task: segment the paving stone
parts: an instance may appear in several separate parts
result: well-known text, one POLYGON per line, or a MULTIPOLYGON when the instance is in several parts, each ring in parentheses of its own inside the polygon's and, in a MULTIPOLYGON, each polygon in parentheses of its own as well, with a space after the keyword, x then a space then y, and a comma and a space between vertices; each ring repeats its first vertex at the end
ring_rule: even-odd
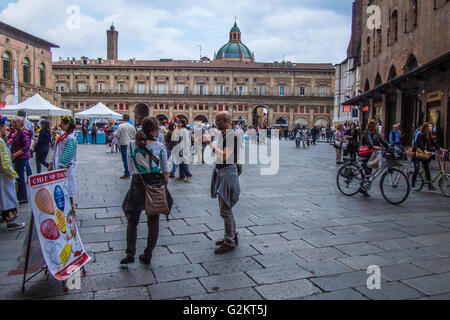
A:
POLYGON ((89 275, 89 274, 85 277, 81 277, 81 288, 82 292, 98 291, 123 288, 149 285, 155 283, 155 280, 150 270, 134 271, 132 272, 124 270, 120 270, 122 271, 112 273, 95 275, 89 275))
POLYGON ((411 262, 415 265, 418 266, 423 269, 427 270, 433 273, 441 273, 450 272, 450 258, 438 259, 440 258, 436 258, 434 259, 428 259, 421 261, 417 261, 411 262))
POLYGON ((292 224, 276 224, 274 225, 268 225, 249 227, 248 229, 254 233, 254 234, 258 235, 262 234, 279 233, 298 230, 299 228, 296 226, 292 224))
POLYGON ((395 251, 378 253, 380 254, 379 255, 389 260, 393 261, 397 263, 404 263, 412 261, 417 258, 428 257, 435 257, 420 247, 419 249, 411 249, 395 251))
POLYGON ((371 290, 365 286, 356 288, 356 290, 373 300, 407 300, 419 298, 424 296, 423 294, 416 290, 400 282, 396 282, 384 283, 382 281, 380 290, 375 289, 371 290))
POLYGON ((312 274, 299 266, 295 264, 287 264, 282 266, 278 266, 265 269, 255 270, 251 270, 246 272, 258 285, 269 284, 288 281, 301 279, 308 278, 312 276, 312 274))
POLYGON ((414 288, 428 295, 435 295, 447 293, 450 293, 450 272, 446 273, 435 275, 426 276, 402 281, 409 286, 414 288))
POLYGON ((162 267, 156 268, 152 267, 152 270, 158 283, 162 282, 166 282, 187 279, 202 277, 207 276, 208 272, 199 264, 185 264, 187 265, 182 265, 167 267, 162 267))
POLYGON ((232 259, 228 260, 211 262, 206 262, 202 264, 203 268, 207 270, 210 275, 217 275, 234 273, 247 271, 252 270, 262 269, 262 266, 252 258, 247 257, 247 258, 232 259))
POLYGON ((450 243, 450 232, 445 232, 447 233, 441 233, 429 235, 410 237, 408 239, 419 243, 422 244, 430 246, 442 244, 446 243, 450 243))
POLYGON ((264 254, 271 254, 285 252, 290 252, 294 250, 298 250, 309 249, 313 248, 313 246, 302 240, 291 240, 293 241, 288 241, 280 243, 280 242, 271 243, 253 244, 252 245, 259 253, 264 254))
POLYGON ((393 222, 371 222, 373 223, 368 223, 360 224, 363 226, 367 228, 372 231, 376 231, 387 232, 392 230, 399 226, 393 222))
POLYGON ((324 237, 332 235, 329 231, 322 229, 304 230, 298 229, 300 230, 286 232, 281 234, 282 237, 287 239, 288 240, 297 240, 301 239, 306 240, 313 238, 322 237, 324 237))
POLYGON ((44 300, 66 300, 71 301, 69 300, 81 301, 94 300, 94 295, 93 291, 88 293, 72 294, 56 296, 43 299, 44 300))
POLYGON ((355 270, 367 270, 368 267, 374 265, 381 267, 395 264, 396 263, 392 261, 382 257, 383 256, 375 255, 367 255, 365 256, 355 256, 343 258, 338 258, 337 260, 347 265, 355 270))
POLYGON ((359 232, 355 232, 354 235, 365 241, 369 241, 386 240, 404 238, 408 237, 408 234, 399 231, 393 230, 389 230, 391 231, 373 231, 359 232))
POLYGON ((302 260, 300 257, 291 252, 281 252, 277 253, 271 254, 258 255, 251 257, 254 259, 265 268, 269 268, 273 267, 286 265, 290 264, 294 264, 302 260))
POLYGON ((387 266, 381 268, 381 276, 388 281, 393 281, 404 280, 418 277, 428 275, 430 274, 430 272, 418 267, 408 263, 403 264, 399 264, 387 266))
POLYGON ((307 300, 343 300, 347 301, 352 300, 369 300, 360 293, 353 289, 345 289, 347 290, 342 290, 334 292, 324 293, 319 294, 302 298, 302 299, 307 300))
POLYGON ((98 227, 92 227, 82 228, 78 228, 78 230, 83 240, 84 235, 92 234, 96 234, 105 232, 105 228, 104 226, 100 226, 98 227))
POLYGON ((185 255, 181 253, 176 253, 178 254, 171 254, 163 255, 153 258, 155 259, 152 258, 151 264, 152 268, 175 266, 188 264, 190 263, 187 259, 185 255))
POLYGON ((347 257, 347 254, 344 253, 334 248, 307 248, 305 249, 295 250, 292 252, 301 258, 307 261, 322 260, 333 260, 336 258, 347 257))
POLYGON ((203 286, 206 288, 207 292, 213 292, 230 290, 249 287, 252 287, 256 285, 254 281, 249 278, 246 274, 242 273, 232 273, 234 274, 229 274, 212 276, 200 278, 199 279, 203 286))
POLYGON ((194 247, 197 250, 204 250, 209 249, 212 251, 216 248, 215 241, 202 241, 204 242, 185 243, 169 245, 166 247, 173 253, 179 253, 188 251, 192 251, 194 247))
POLYGON ((199 250, 187 251, 183 253, 187 256, 191 263, 201 263, 215 261, 219 261, 245 257, 253 256, 258 254, 258 252, 249 246, 238 245, 235 250, 226 254, 219 255, 215 255, 213 250, 199 250))
POLYGON ((401 226, 397 228, 399 230, 410 235, 414 236, 427 235, 440 233, 445 232, 449 232, 450 230, 449 228, 443 226, 431 224, 426 224, 428 225, 422 225, 411 227, 403 227, 401 226))
POLYGON ((262 297, 268 300, 280 300, 293 299, 312 295, 321 292, 320 290, 307 280, 303 279, 304 280, 298 280, 280 283, 260 286, 255 288, 262 297))
POLYGON ((310 220, 308 221, 294 221, 293 223, 299 227, 305 230, 315 229, 322 228, 338 226, 339 225, 338 223, 331 220, 310 220))
POLYGON ((241 289, 211 293, 203 295, 192 296, 191 299, 194 300, 215 300, 226 301, 230 300, 237 301, 249 301, 262 300, 262 297, 252 288, 245 288, 241 289))
POLYGON ((131 288, 124 288, 108 290, 99 291, 95 293, 94 299, 97 300, 150 300, 150 296, 146 287, 135 287, 131 288))
POLYGON ((211 231, 206 225, 198 224, 200 225, 188 226, 170 226, 169 228, 175 236, 176 235, 180 235, 193 234, 207 232, 211 231))
POLYGON ((351 268, 337 261, 328 261, 320 260, 310 261, 302 260, 296 263, 308 271, 313 275, 318 277, 323 276, 338 274, 345 273, 353 271, 351 268))
POLYGON ((327 276, 323 277, 313 278, 310 280, 319 287, 326 291, 336 291, 349 288, 354 288, 362 286, 366 286, 366 283, 369 276, 365 271, 355 271, 341 274, 327 276))
POLYGON ((244 244, 254 245, 272 243, 279 243, 281 242, 286 244, 287 240, 279 234, 267 234, 265 235, 254 235, 250 236, 242 237, 239 238, 240 243, 246 243, 244 244))
POLYGON ((89 253, 96 252, 106 252, 110 250, 108 242, 101 242, 97 243, 92 243, 84 244, 84 246, 85 250, 89 253))
POLYGON ((354 256, 365 255, 381 252, 383 251, 383 250, 379 248, 368 243, 354 243, 356 244, 352 244, 337 246, 335 247, 339 250, 342 251, 350 256, 354 256))
POLYGON ((446 257, 450 257, 450 245, 446 244, 442 245, 439 245, 426 247, 422 248, 429 253, 433 255, 446 258, 446 257))
POLYGON ((154 284, 147 287, 150 294, 151 300, 173 299, 177 298, 186 297, 205 294, 206 292, 198 280, 194 279, 189 279, 185 280, 182 280, 171 282, 154 284))
POLYGON ((422 298, 416 299, 419 300, 442 300, 446 301, 450 300, 450 293, 447 294, 437 295, 429 297, 422 298))
POLYGON ((369 221, 369 220, 359 217, 353 217, 351 218, 346 218, 332 219, 332 221, 341 226, 354 225, 362 224, 370 222, 369 221))
POLYGON ((366 227, 360 225, 354 224, 356 225, 347 225, 345 226, 333 227, 326 228, 324 229, 336 235, 344 234, 348 234, 358 232, 363 232, 370 231, 370 229, 366 227))
POLYGON ((347 234, 343 235, 334 235, 325 237, 313 238, 308 239, 307 242, 318 248, 321 247, 328 247, 346 244, 356 243, 361 242, 360 238, 352 234, 347 234))
POLYGON ((383 240, 370 242, 370 245, 371 244, 384 250, 385 251, 395 251, 407 249, 417 248, 424 245, 422 245, 409 239, 394 239, 390 240, 383 240))
POLYGON ((194 234, 192 235, 188 235, 168 236, 160 236, 158 239, 158 245, 169 245, 174 244, 191 243, 196 242, 209 241, 204 234, 194 234))

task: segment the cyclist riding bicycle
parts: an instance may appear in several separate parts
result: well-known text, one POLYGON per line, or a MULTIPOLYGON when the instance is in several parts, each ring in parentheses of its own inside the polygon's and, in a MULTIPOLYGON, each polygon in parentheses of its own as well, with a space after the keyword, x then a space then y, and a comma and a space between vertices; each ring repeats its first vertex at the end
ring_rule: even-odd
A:
MULTIPOLYGON (((380 162, 383 156, 382 153, 381 146, 384 146, 386 149, 390 147, 389 143, 384 140, 379 133, 380 127, 381 129, 380 123, 374 120, 371 120, 368 125, 368 128, 363 137, 362 142, 362 146, 367 146, 373 151, 372 155, 368 158, 362 158, 362 165, 366 174, 370 175, 372 173, 372 169, 368 167, 368 163, 374 161, 377 157, 380 162)), ((366 197, 371 197, 368 193, 362 190, 361 189, 361 194, 366 197)))
MULTIPOLYGON (((420 164, 422 164, 424 169, 427 181, 431 181, 431 175, 429 165, 431 161, 435 159, 434 153, 437 151, 444 152, 448 151, 440 147, 432 137, 433 129, 433 125, 427 122, 422 126, 421 130, 416 139, 415 143, 414 143, 412 160, 414 167, 414 172, 412 176, 411 182, 411 186, 414 193, 416 180, 420 169, 420 164), (421 155, 418 155, 418 148, 420 151, 421 155)), ((432 183, 428 183, 428 187, 430 191, 436 190, 432 183)))

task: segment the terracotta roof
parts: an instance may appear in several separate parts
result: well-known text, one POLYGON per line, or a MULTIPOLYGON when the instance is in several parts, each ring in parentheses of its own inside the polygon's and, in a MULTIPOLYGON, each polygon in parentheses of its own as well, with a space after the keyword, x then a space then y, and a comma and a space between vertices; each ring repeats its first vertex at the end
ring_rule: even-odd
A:
POLYGON ((14 27, 0 21, 0 33, 10 37, 12 38, 16 38, 21 41, 26 42, 31 42, 34 44, 48 48, 48 49, 53 48, 59 48, 59 46, 42 39, 32 35, 14 27))
POLYGON ((88 65, 83 65, 81 60, 66 60, 53 62, 53 67, 66 67, 85 68, 120 67, 132 67, 139 68, 143 67, 166 68, 197 68, 201 67, 208 68, 217 68, 234 69, 238 68, 247 69, 261 69, 284 70, 312 70, 334 71, 335 69, 331 63, 292 63, 289 65, 286 64, 283 66, 280 61, 276 67, 273 63, 243 62, 216 60, 204 62, 196 60, 176 60, 162 59, 165 61, 155 60, 102 60, 102 63, 98 63, 98 59, 88 59, 88 65))

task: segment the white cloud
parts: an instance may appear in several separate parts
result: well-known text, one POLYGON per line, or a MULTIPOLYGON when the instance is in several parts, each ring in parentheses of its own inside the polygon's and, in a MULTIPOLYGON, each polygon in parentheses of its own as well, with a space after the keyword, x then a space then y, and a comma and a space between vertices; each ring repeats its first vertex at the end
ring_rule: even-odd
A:
POLYGON ((163 2, 158 1, 118 0, 100 1, 84 0, 17 0, 0 12, 0 20, 35 35, 60 45, 61 49, 54 49, 54 60, 60 57, 79 57, 83 55, 93 58, 106 56, 106 31, 113 21, 119 33, 119 58, 156 59, 165 57, 179 59, 197 59, 199 54, 198 44, 203 45, 203 54, 212 57, 215 51, 228 41, 228 33, 237 15, 243 41, 255 54, 257 61, 267 61, 282 60, 282 55, 294 62, 324 62, 337 63, 344 59, 351 31, 351 1, 349 1, 349 14, 344 16, 325 8, 306 8, 300 6, 301 1, 271 1, 229 0, 225 1, 209 0, 188 1, 174 0, 163 2), (72 3, 81 7, 81 30, 70 30, 66 27, 67 9, 72 3))

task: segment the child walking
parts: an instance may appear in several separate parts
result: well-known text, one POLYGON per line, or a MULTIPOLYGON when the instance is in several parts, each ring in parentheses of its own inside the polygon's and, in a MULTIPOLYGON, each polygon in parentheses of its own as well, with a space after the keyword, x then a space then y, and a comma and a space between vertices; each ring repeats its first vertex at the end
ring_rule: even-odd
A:
POLYGON ((76 165, 76 156, 77 142, 74 131, 76 126, 74 119, 68 116, 64 116, 59 125, 64 133, 56 142, 54 157, 49 166, 48 170, 50 171, 63 169, 67 169, 67 190, 73 213, 75 213, 74 198, 76 195, 76 184, 75 180, 76 172, 75 173, 76 165))

